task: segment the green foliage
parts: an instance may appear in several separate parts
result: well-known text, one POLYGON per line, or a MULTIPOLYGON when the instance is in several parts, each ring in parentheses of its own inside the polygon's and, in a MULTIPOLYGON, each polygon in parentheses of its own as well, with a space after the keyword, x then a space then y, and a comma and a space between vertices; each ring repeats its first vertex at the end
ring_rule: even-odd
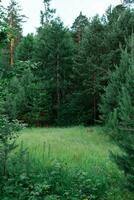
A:
POLYGON ((107 140, 103 134, 101 135, 98 131, 103 131, 99 128, 92 128, 92 129, 81 127, 74 127, 76 128, 63 129, 63 128, 31 129, 25 129, 19 140, 23 140, 19 149, 12 155, 8 164, 10 171, 9 176, 3 180, 3 186, 0 195, 2 200, 5 198, 17 200, 32 199, 57 199, 72 199, 93 199, 98 200, 100 199, 114 199, 114 195, 117 195, 123 197, 124 194, 121 196, 122 191, 114 191, 112 187, 116 188, 117 184, 124 180, 120 175, 119 171, 114 166, 107 156, 107 161, 104 155, 108 153, 109 145, 111 149, 117 148, 107 140), (48 139, 53 145, 48 156, 44 158, 42 154, 45 154, 47 150, 44 146, 42 150, 43 138, 48 139), (85 169, 85 163, 78 159, 85 159, 89 161, 85 169), (77 156, 78 151, 82 153, 83 156, 77 156), (62 162, 61 158, 62 156, 67 157, 62 162), (70 155, 66 149, 69 145, 70 155), (54 152, 58 159, 52 157, 54 152), (98 151, 96 148, 99 139, 98 151), (91 148, 91 154, 89 154, 90 150, 86 148, 91 148), (58 146, 60 153, 58 156, 58 146), (77 152, 73 151, 78 148, 77 152), (31 137, 31 141, 27 139, 31 137), (69 144, 71 140, 73 144, 69 144), (40 159, 36 157, 40 155, 40 159), (75 139, 78 134, 77 140, 75 139), (33 151, 31 153, 31 147, 33 151), (85 150, 87 154, 84 154, 85 150), (77 155, 74 158, 73 155, 77 155), (95 158, 98 157, 98 160, 95 158))
POLYGON ((124 171, 127 180, 126 185, 131 191, 134 191, 134 183, 133 185, 134 179, 134 141, 134 117, 133 119, 134 113, 134 98, 133 100, 134 89, 132 86, 134 83, 134 62, 129 69, 128 67, 128 71, 126 75, 126 81, 122 88, 120 92, 119 99, 119 103, 114 121, 114 126, 115 134, 117 134, 117 139, 116 141, 120 148, 123 150, 124 154, 115 156, 115 160, 118 165, 120 169, 124 171))
POLYGON ((38 76, 44 86, 44 88, 47 92, 48 98, 52 101, 49 103, 53 106, 51 106, 50 118, 52 119, 51 124, 58 123, 59 119, 60 120, 59 116, 60 108, 63 105, 70 90, 71 85, 70 84, 71 80, 70 79, 72 70, 73 58, 73 45, 71 36, 69 32, 66 28, 63 27, 63 25, 59 19, 54 20, 56 21, 52 21, 50 25, 49 24, 39 30, 38 37, 36 42, 35 51, 35 61, 39 63, 38 76))
POLYGON ((7 42, 8 40, 8 35, 7 37, 8 28, 9 30, 8 24, 7 24, 5 19, 6 15, 4 7, 0 5, 0 53, 1 55, 1 50, 7 42))
POLYGON ((10 39, 14 37, 14 38, 19 39, 21 37, 22 33, 22 24, 24 20, 25 16, 21 14, 21 10, 22 11, 17 1, 15 0, 11 0, 9 3, 8 7, 7 8, 7 15, 6 19, 8 24, 9 24, 11 31, 10 29, 9 37, 11 37, 10 39))
POLYGON ((76 41, 79 45, 80 43, 81 42, 83 37, 83 33, 84 33, 87 26, 88 26, 89 22, 86 16, 83 15, 81 11, 79 15, 77 18, 76 18, 72 26, 73 35, 75 40, 75 43, 76 41))
POLYGON ((109 114, 116 108, 117 108, 119 101, 119 94, 122 87, 122 84, 125 82, 127 70, 128 70, 128 66, 130 65, 130 56, 127 51, 127 48, 126 50, 122 52, 120 66, 118 67, 116 66, 115 70, 112 74, 108 85, 105 90, 105 94, 102 97, 102 103, 100 107, 102 115, 103 120, 104 118, 105 123, 107 123, 109 119, 109 117, 108 112, 109 114))
POLYGON ((16 63, 15 67, 12 71, 11 77, 10 78, 3 89, 3 91, 1 95, 1 111, 2 113, 7 115, 11 119, 16 119, 16 118, 22 121, 31 125, 33 124, 38 126, 47 123, 49 123, 49 117, 48 113, 50 114, 51 110, 50 109, 51 103, 47 94, 47 92, 44 88, 42 83, 38 81, 37 77, 34 76, 34 71, 36 71, 36 64, 31 62, 32 61, 22 61, 17 63, 16 63))
POLYGON ((80 121, 78 123, 90 124, 94 124, 98 117, 98 111, 97 107, 102 86, 101 87, 102 78, 102 76, 104 80, 105 73, 107 73, 106 65, 106 61, 102 60, 102 56, 104 53, 106 48, 106 44, 102 41, 102 37, 105 37, 105 27, 102 23, 98 16, 95 16, 92 21, 86 29, 84 36, 83 34, 83 39, 77 53, 75 57, 75 64, 73 68, 73 75, 72 82, 74 85, 74 90, 72 95, 70 99, 69 105, 72 110, 76 110, 75 115, 76 121, 80 121), (105 65, 104 64, 103 62, 105 62, 105 65), (103 69, 104 67, 105 66, 105 69, 103 69), (73 105, 72 107, 70 106, 73 105))
MULTIPOLYGON (((67 166, 60 161, 55 162, 52 166, 47 167, 45 173, 40 172, 32 166, 35 161, 29 159, 28 152, 21 150, 19 157, 8 157, 16 147, 14 141, 16 137, 12 128, 15 122, 13 120, 17 119, 31 125, 37 126, 60 125, 62 126, 83 124, 88 125, 95 124, 100 118, 100 111, 102 114, 101 119, 106 123, 110 130, 110 134, 120 148, 122 152, 113 158, 121 169, 124 171, 128 188, 133 191, 134 190, 133 181, 134 183, 133 155, 134 151, 133 142, 133 117, 134 113, 133 104, 133 79, 134 75, 133 71, 134 59, 133 61, 134 50, 131 51, 133 44, 128 45, 128 39, 134 29, 134 10, 123 5, 119 5, 114 8, 110 7, 102 18, 96 16, 89 20, 81 13, 76 19, 71 30, 65 28, 60 19, 54 17, 55 10, 50 8, 50 4, 51 0, 44 0, 45 11, 41 11, 41 25, 38 29, 36 35, 28 35, 22 38, 22 27, 21 25, 23 17, 20 13, 20 8, 15 0, 11 1, 5 14, 0 6, 0 41, 2 44, 0 51, 0 115, 8 115, 8 121, 5 117, 0 120, 1 126, 1 150, 2 174, 6 174, 6 179, 2 178, 1 187, 2 198, 5 199, 57 199, 108 199, 107 193, 111 192, 111 199, 114 199, 113 193, 107 184, 113 185, 117 181, 106 179, 106 168, 97 179, 94 173, 98 173, 95 166, 87 175, 84 170, 68 171, 67 166), (100 98, 103 93, 105 93, 102 98, 99 111, 100 98), (12 65, 11 69, 9 62, 11 56, 12 65), (14 56, 16 56, 14 65, 14 56)), ((47 155, 49 157, 51 153, 51 146, 48 144, 47 155)), ((91 148, 86 150, 84 145, 84 152, 92 153, 91 148)), ((73 158, 79 159, 76 153, 73 158)), ((121 199, 120 194, 116 199, 121 199)), ((129 1, 124 1, 127 5, 129 1)), ((78 145, 76 150, 79 151, 78 145)), ((79 138, 77 134, 76 138, 79 138)))
POLYGON ((57 162, 47 169, 46 170, 44 174, 43 173, 39 173, 35 175, 34 173, 29 173, 28 175, 24 173, 17 176, 12 176, 12 175, 6 180, 5 180, 3 188, 3 194, 1 194, 1 198, 2 200, 6 199, 4 198, 18 200, 16 199, 24 200, 22 199, 31 200, 38 199, 42 200, 47 199, 81 199, 90 199, 94 200, 101 199, 105 196, 106 187, 106 183, 101 183, 100 180, 96 180, 96 182, 93 182, 88 176, 85 172, 79 172, 72 176, 72 174, 68 174, 68 173, 61 164, 57 162))
POLYGON ((54 9, 52 9, 50 8, 50 4, 51 0, 43 0, 44 5, 45 9, 45 11, 41 11, 41 18, 40 16, 41 20, 42 21, 40 21, 42 26, 46 24, 50 23, 53 18, 53 14, 57 11, 54 9))
POLYGON ((16 60, 23 61, 27 61, 32 59, 33 58, 34 44, 34 36, 32 34, 29 34, 25 37, 23 37, 17 47, 16 52, 16 60))
MULTIPOLYGON (((109 8, 103 18, 96 16, 91 20, 89 20, 81 13, 76 19, 72 27, 71 31, 65 27, 59 18, 55 18, 53 11, 50 7, 51 1, 44 1, 45 9, 42 13, 41 21, 42 21, 41 25, 38 29, 36 36, 28 35, 20 40, 17 40, 17 46, 15 46, 15 58, 16 64, 13 69, 9 68, 9 52, 8 48, 2 49, 2 56, 0 60, 1 72, 1 85, 3 84, 1 95, 1 106, 4 100, 5 106, 3 105, 1 110, 5 109, 10 118, 15 118, 23 120, 30 124, 37 126, 42 125, 63 125, 61 126, 80 124, 88 125, 98 123, 100 113, 99 109, 100 97, 105 92, 104 89, 109 83, 111 74, 115 69, 114 65, 119 65, 121 54, 121 47, 123 51, 126 47, 127 39, 132 33, 134 21, 134 14, 133 9, 125 8, 122 4, 114 8, 109 8), (74 35, 80 39, 79 46, 73 39, 74 35)), ((8 10, 10 10, 13 6, 13 11, 18 11, 17 16, 14 16, 15 24, 18 31, 20 30, 22 17, 19 15, 19 11, 17 4, 13 1, 8 10)), ((116 103, 113 96, 120 87, 120 83, 118 88, 113 88, 109 89, 109 98, 111 98, 111 107, 116 103)), ((18 33, 14 32, 16 38, 18 37, 18 33)), ((121 70, 123 74, 125 69, 121 70)), ((108 113, 106 109, 104 113, 108 113)))
POLYGON ((115 199, 119 200, 124 199, 133 199, 123 188, 122 183, 125 179, 108 157, 109 148, 117 151, 116 146, 112 145, 100 128, 93 128, 75 127, 73 128, 49 128, 41 129, 34 128, 25 129, 19 140, 24 140, 20 144, 20 148, 12 155, 8 163, 8 167, 10 170, 9 176, 1 182, 3 186, 0 195, 2 200, 7 198, 8 199, 20 200, 38 199, 44 200, 45 199, 67 199, 71 200, 76 199, 96 199, 111 200, 115 199), (42 149, 43 137, 53 144, 47 158, 43 156, 47 150, 47 142, 42 149), (76 156, 81 152, 82 155, 76 156), (60 153, 58 155, 58 147, 60 153), (77 148, 77 152, 73 151, 77 148), (60 159, 64 156, 64 160, 60 159), (80 159, 84 159, 83 163, 80 159), (67 152, 70 151, 70 156, 67 152), (27 139, 31 137, 31 140, 27 139), (67 146, 69 150, 67 151, 67 146), (55 159, 53 156, 54 153, 55 159))
POLYGON ((106 93, 104 97, 103 98, 103 103, 101 107, 105 121, 105 123, 108 123, 108 127, 109 127, 111 131, 111 135, 117 144, 122 150, 123 154, 119 155, 115 155, 114 158, 116 162, 120 169, 124 171, 127 180, 126 185, 131 191, 134 191, 134 184, 133 186, 134 178, 134 167, 133 169, 134 163, 134 128, 134 101, 133 97, 134 91, 133 84, 134 86, 134 61, 133 57, 134 55, 133 38, 133 34, 131 38, 132 38, 130 46, 131 52, 127 54, 127 51, 123 52, 120 65, 113 74, 111 80, 111 81, 106 89, 106 93))
MULTIPOLYGON (((4 36, 6 32, 6 39, 4 43, 4 45, 0 51, 1 56, 0 63, 0 69, 1 69, 6 72, 3 73, 4 76, 8 75, 6 74, 9 70, 10 65, 13 65, 15 60, 15 58, 14 60, 16 48, 22 36, 22 24, 25 17, 25 16, 21 14, 21 10, 18 4, 19 3, 14 0, 12 0, 8 3, 10 4, 4 10, 5 14, 4 15, 4 19, 1 21, 3 22, 2 25, 4 32, 4 36)), ((2 30, 2 34, 3 36, 3 32, 2 30)))
POLYGON ((9 172, 8 173, 7 163, 11 153, 16 147, 15 140, 16 142, 17 134, 16 134, 21 128, 21 127, 17 121, 15 121, 9 122, 9 121, 5 116, 1 116, 0 119, 0 164, 1 162, 0 169, 0 177, 2 177, 2 178, 7 176, 9 172))

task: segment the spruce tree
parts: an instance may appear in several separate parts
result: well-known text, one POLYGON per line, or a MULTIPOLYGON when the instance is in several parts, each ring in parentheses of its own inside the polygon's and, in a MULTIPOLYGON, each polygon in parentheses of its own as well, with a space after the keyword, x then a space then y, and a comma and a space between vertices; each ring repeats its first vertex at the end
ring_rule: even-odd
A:
POLYGON ((115 161, 121 170, 123 170, 126 178, 126 186, 132 191, 134 191, 134 41, 134 35, 132 35, 131 44, 129 47, 131 51, 132 52, 126 52, 128 51, 122 52, 122 56, 121 60, 120 65, 113 74, 110 82, 106 90, 106 94, 104 96, 101 108, 104 108, 100 111, 102 111, 105 117, 105 123, 106 123, 112 137, 116 143, 121 149, 122 151, 123 152, 118 155, 113 155, 115 161))

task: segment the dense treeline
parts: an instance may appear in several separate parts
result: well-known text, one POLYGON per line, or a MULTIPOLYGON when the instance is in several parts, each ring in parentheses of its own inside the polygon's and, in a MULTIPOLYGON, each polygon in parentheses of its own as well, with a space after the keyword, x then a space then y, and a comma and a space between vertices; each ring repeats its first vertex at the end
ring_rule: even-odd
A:
POLYGON ((134 14, 133 10, 126 8, 122 5, 120 5, 114 8, 110 7, 102 18, 96 16, 90 20, 81 13, 72 25, 72 29, 66 29, 59 18, 54 17, 55 11, 50 9, 50 1, 43 1, 46 6, 47 10, 41 12, 41 25, 38 29, 36 35, 29 34, 25 37, 22 37, 22 33, 21 24, 23 20, 17 5, 13 0, 8 9, 7 21, 12 21, 10 16, 14 16, 14 24, 9 24, 12 31, 8 32, 9 41, 6 43, 5 47, 1 50, 3 54, 1 61, 1 71, 2 81, 6 85, 2 92, 4 94, 2 103, 3 113, 9 115, 11 119, 16 118, 32 125, 68 125, 83 124, 88 125, 95 124, 99 118, 100 113, 99 110, 100 96, 104 93, 104 89, 107 85, 112 72, 115 70, 115 65, 120 64, 121 52, 121 48, 124 49, 131 34, 134 27, 134 14), (9 13, 13 11, 13 15, 9 13))
POLYGON ((17 119, 30 125, 39 126, 58 125, 62 126, 77 125, 81 124, 86 125, 93 125, 100 122, 107 125, 110 131, 111 136, 123 151, 123 155, 113 156, 120 168, 124 171, 127 178, 129 189, 134 190, 134 123, 134 37, 133 33, 134 27, 134 10, 130 7, 128 8, 126 4, 122 4, 115 7, 109 7, 103 17, 96 16, 91 19, 89 19, 81 13, 74 22, 71 29, 66 28, 59 18, 55 17, 55 10, 50 8, 50 0, 44 0, 45 11, 41 11, 41 24, 37 31, 36 35, 30 34, 24 37, 22 35, 22 24, 24 16, 20 14, 20 10, 16 2, 12 0, 10 5, 7 10, 0 11, 1 16, 0 25, 0 40, 2 44, 0 48, 1 57, 0 60, 0 114, 8 116, 10 121, 17 119))

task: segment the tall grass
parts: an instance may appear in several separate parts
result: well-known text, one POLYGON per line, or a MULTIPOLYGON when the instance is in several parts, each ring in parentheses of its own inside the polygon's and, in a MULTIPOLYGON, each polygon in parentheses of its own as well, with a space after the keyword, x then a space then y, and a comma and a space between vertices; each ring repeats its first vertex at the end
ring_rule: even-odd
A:
POLYGON ((69 187, 70 181, 74 181, 70 177, 80 176, 81 177, 80 173, 84 174, 82 180, 85 178, 84 186, 81 187, 86 187, 86 181, 91 180, 95 184, 99 183, 98 187, 103 191, 103 186, 107 187, 107 196, 105 193, 105 199, 110 200, 115 200, 132 199, 128 195, 128 193, 122 194, 121 187, 122 189, 122 182, 124 182, 124 177, 122 173, 118 169, 116 165, 110 160, 109 155, 109 151, 120 152, 116 145, 112 144, 107 134, 99 127, 93 127, 87 128, 80 126, 79 127, 65 128, 28 128, 22 131, 18 143, 23 143, 24 147, 28 149, 30 161, 31 159, 34 164, 34 168, 42 172, 43 173, 47 171, 53 171, 53 168, 56 164, 56 171, 57 169, 57 163, 60 163, 66 175, 62 177, 65 185, 69 187))
POLYGON ((109 156, 109 151, 118 151, 117 147, 110 142, 108 136, 104 135, 100 128, 93 128, 75 127, 72 128, 33 128, 25 129, 22 133, 21 137, 19 138, 19 142, 22 141, 29 150, 31 156, 33 156, 44 165, 48 163, 52 160, 56 159, 68 164, 70 168, 71 167, 78 167, 88 171, 92 165, 96 166, 104 163, 107 168, 116 166, 110 161, 109 156))

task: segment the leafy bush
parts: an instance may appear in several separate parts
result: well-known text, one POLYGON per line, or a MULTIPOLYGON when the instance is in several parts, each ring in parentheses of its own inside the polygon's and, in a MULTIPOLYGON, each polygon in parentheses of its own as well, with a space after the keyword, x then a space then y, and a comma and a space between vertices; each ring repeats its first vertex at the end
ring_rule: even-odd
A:
POLYGON ((58 199, 67 200, 88 199, 92 200, 103 199, 106 193, 107 187, 107 182, 102 182, 101 179, 92 180, 87 172, 79 171, 75 171, 73 174, 67 167, 67 165, 64 165, 56 161, 50 166, 46 167, 44 171, 39 171, 39 169, 34 168, 33 161, 28 158, 28 152, 21 148, 19 152, 10 161, 10 172, 9 176, 3 179, 0 196, 1 196, 1 200, 7 200, 5 199, 16 200, 36 200, 36 199, 40 200, 49 199, 53 200, 58 199), (27 169, 29 165, 29 170, 27 169), (22 164, 23 161, 23 166, 22 164))
POLYGON ((9 121, 5 116, 1 116, 0 119, 0 164, 1 162, 0 169, 0 175, 5 176, 9 175, 8 174, 7 164, 10 154, 16 147, 15 141, 17 137, 17 132, 20 130, 21 126, 18 122, 19 121, 13 120, 15 121, 9 122, 9 121))

